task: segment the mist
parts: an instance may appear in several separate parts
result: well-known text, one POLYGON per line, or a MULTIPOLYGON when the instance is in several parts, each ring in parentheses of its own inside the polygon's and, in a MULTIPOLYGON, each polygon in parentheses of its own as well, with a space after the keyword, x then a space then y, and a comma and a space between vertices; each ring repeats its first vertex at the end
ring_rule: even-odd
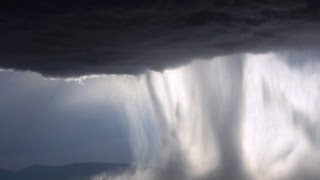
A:
POLYGON ((14 0, 0 3, 0 179, 9 180, 26 179, 39 180, 75 179, 114 180, 282 180, 320 180, 320 66, 320 1, 314 0, 109 0, 76 1, 54 0, 30 0, 23 2, 14 0))
POLYGON ((32 72, 19 72, 2 70, 0 81, 2 88, 0 108, 1 125, 0 130, 2 146, 0 150, 1 168, 18 169, 34 164, 61 165, 76 162, 94 162, 125 163, 130 165, 131 169, 120 174, 99 173, 93 176, 92 180, 161 180, 165 179, 202 180, 246 180, 267 179, 282 180, 319 179, 320 175, 318 169, 320 161, 320 127, 318 106, 320 106, 320 64, 318 53, 310 51, 281 51, 259 54, 246 53, 218 57, 211 59, 196 59, 187 65, 162 71, 151 71, 138 75, 93 75, 65 79, 61 78, 51 79, 32 72))
POLYGON ((319 113, 317 107, 319 107, 320 63, 308 52, 299 53, 285 52, 261 54, 244 54, 214 58, 210 61, 196 60, 186 66, 161 72, 150 71, 136 79, 133 85, 124 82, 124 88, 131 93, 127 100, 126 112, 128 116, 131 145, 138 168, 134 173, 130 173, 115 177, 100 175, 94 178, 95 180, 104 179, 124 180, 129 179, 223 179, 233 180, 262 179, 317 179, 320 175, 316 169, 320 160, 319 151, 320 133, 319 113), (303 58, 300 66, 295 66, 295 60, 303 58))

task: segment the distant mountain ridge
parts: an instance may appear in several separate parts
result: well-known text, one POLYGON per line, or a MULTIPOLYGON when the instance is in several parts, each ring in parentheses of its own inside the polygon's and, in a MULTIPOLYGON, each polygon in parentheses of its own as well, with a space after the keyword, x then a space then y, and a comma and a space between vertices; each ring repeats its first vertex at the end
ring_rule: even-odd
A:
POLYGON ((15 172, 7 170, 1 169, 0 170, 0 179, 3 180, 7 180, 5 179, 12 180, 10 178, 16 177, 15 176, 15 172))
POLYGON ((58 166, 36 165, 31 166, 17 171, 12 171, 0 169, 0 179, 3 180, 89 180, 94 176, 104 172, 111 175, 115 175, 123 172, 132 170, 134 166, 127 164, 123 164, 101 163, 74 163, 74 164, 58 166))

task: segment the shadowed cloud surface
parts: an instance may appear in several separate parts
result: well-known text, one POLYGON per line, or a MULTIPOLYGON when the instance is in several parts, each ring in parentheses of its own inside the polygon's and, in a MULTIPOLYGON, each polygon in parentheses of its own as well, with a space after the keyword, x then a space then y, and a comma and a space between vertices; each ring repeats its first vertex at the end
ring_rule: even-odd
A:
POLYGON ((319 30, 318 12, 319 2, 314 0, 218 0, 211 1, 205 0, 177 0, 153 1, 139 0, 134 1, 124 0, 103 0, 85 1, 81 0, 76 2, 47 0, 43 1, 16 1, 1 1, 0 6, 0 67, 5 68, 37 71, 46 76, 71 77, 90 74, 117 73, 135 74, 144 72, 148 69, 161 70, 165 68, 184 64, 196 58, 211 58, 215 56, 231 54, 238 52, 259 52, 283 49, 315 48, 319 46, 320 38, 316 35, 319 30))
MULTIPOLYGON (((320 162, 319 149, 319 56, 317 52, 320 43, 319 2, 314 0, 256 0, 209 0, 121 1, 82 1, 74 2, 45 0, 40 2, 32 0, 23 2, 18 1, 0 2, 0 68, 13 71, 0 70, 1 91, 0 96, 0 159, 0 166, 9 169, 17 169, 34 164, 60 165, 75 162, 108 162, 136 164, 135 172, 126 172, 116 176, 98 173, 93 179, 131 180, 194 179, 200 180, 297 179, 319 179, 317 168, 320 162)), ((4 175, 10 176, 13 172, 1 170, 4 175)), ((37 165, 30 169, 40 169, 37 165)))

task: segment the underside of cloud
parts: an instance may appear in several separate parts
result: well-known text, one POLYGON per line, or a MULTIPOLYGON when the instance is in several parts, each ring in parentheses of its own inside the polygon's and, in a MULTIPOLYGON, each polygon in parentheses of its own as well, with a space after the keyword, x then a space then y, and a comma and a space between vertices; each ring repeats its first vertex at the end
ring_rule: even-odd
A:
POLYGON ((284 49, 303 49, 317 48, 320 43, 320 36, 316 36, 320 29, 320 24, 318 20, 318 2, 313 0, 260 0, 256 1, 248 0, 217 0, 213 1, 205 0, 180 0, 150 1, 142 0, 132 1, 126 0, 118 1, 114 0, 104 1, 97 0, 88 2, 82 1, 73 2, 46 0, 39 2, 33 1, 5 3, 1 1, 0 12, 0 67, 5 69, 26 70, 36 71, 46 76, 69 77, 92 74, 115 73, 137 74, 143 72, 147 69, 161 70, 168 67, 172 67, 183 64, 197 58, 211 58, 215 56, 244 52, 257 52, 284 49))

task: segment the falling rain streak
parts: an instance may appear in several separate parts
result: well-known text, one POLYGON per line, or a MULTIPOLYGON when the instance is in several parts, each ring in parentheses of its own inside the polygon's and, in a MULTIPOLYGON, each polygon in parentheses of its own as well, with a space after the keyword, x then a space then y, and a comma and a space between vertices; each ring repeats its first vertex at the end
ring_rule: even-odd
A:
POLYGON ((301 66, 297 67, 290 61, 289 53, 270 53, 266 54, 246 54, 214 58, 210 61, 195 60, 189 65, 175 69, 158 72, 151 71, 139 76, 119 76, 117 82, 120 86, 125 110, 128 120, 129 133, 132 150, 138 167, 134 173, 130 173, 115 177, 104 175, 98 176, 94 179, 135 179, 139 180, 162 179, 235 179, 299 179, 316 177, 320 175, 316 169, 320 162, 319 150, 320 138, 319 108, 320 104, 320 64, 316 61, 304 61, 301 66))

